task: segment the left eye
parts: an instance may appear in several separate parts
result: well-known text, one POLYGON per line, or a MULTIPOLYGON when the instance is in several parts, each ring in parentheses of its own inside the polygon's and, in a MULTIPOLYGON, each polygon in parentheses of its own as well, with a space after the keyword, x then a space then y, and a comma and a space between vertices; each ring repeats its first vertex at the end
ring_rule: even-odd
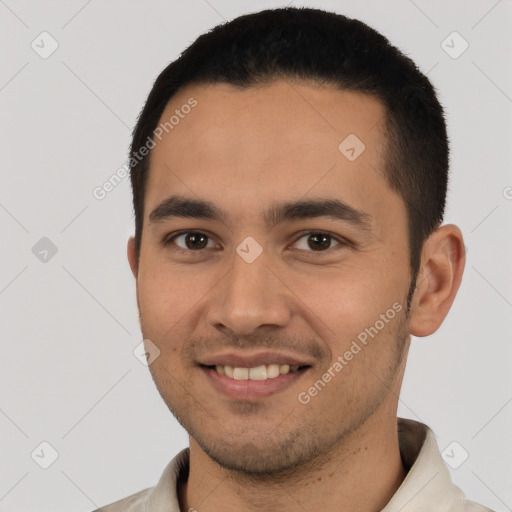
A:
POLYGON ((331 248, 331 242, 334 241, 339 245, 341 245, 341 241, 336 239, 331 234, 323 232, 311 232, 305 234, 299 238, 295 244, 297 245, 300 240, 305 239, 307 240, 303 246, 298 248, 304 250, 312 249, 313 252, 324 252, 326 250, 331 248))

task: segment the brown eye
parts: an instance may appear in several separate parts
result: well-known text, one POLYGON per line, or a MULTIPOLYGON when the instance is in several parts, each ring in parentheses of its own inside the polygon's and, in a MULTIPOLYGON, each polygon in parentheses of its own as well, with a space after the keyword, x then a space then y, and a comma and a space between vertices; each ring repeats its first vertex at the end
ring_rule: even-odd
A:
POLYGON ((309 235, 308 240, 308 244, 311 248, 315 250, 320 249, 329 249, 331 242, 331 237, 328 235, 320 233, 314 234, 309 235))
POLYGON ((198 251, 207 248, 208 244, 210 240, 208 236, 203 233, 197 232, 184 232, 168 239, 165 243, 165 245, 169 245, 174 243, 181 249, 191 251, 198 251), (176 243, 179 239, 182 243, 176 243))
POLYGON ((185 234, 185 245, 190 249, 203 249, 207 244, 208 237, 200 233, 193 232, 185 234))
POLYGON ((334 238, 329 233, 321 232, 311 232, 303 235, 296 243, 296 245, 299 245, 299 249, 304 250, 310 252, 325 252, 331 248, 333 242, 336 242, 337 245, 341 245, 341 242, 334 238), (304 239, 308 241, 305 243, 301 243, 299 242, 304 239))

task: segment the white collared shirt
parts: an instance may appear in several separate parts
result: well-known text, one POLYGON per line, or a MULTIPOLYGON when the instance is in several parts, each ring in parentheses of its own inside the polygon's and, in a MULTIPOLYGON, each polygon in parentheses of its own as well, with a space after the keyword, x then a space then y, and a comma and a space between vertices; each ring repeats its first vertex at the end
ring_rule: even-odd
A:
MULTIPOLYGON (((381 512, 494 512, 490 509, 466 499, 461 489, 452 483, 449 472, 442 458, 433 433, 427 425, 410 419, 397 418, 399 445, 402 461, 408 473, 399 488, 381 512)), ((177 494, 177 484, 180 474, 188 470, 189 458, 189 447, 176 455, 165 468, 158 483, 153 487, 144 490, 92 512, 180 512, 177 494)))

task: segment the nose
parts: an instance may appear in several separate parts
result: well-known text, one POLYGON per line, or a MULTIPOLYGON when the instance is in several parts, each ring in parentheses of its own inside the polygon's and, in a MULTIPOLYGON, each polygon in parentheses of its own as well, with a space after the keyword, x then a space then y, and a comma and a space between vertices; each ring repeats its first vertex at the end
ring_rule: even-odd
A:
POLYGON ((234 251, 231 268, 213 291, 213 296, 208 312, 208 322, 218 329, 229 329, 238 336, 250 335, 256 332, 261 326, 283 327, 287 325, 291 317, 291 301, 292 293, 278 276, 276 271, 270 268, 264 251, 252 264, 247 262, 234 251))

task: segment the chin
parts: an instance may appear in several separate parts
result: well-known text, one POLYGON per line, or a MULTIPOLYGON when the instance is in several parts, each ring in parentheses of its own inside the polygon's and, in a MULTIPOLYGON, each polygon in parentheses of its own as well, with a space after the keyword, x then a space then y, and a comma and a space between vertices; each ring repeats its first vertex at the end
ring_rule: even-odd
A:
MULTIPOLYGON (((288 439, 256 444, 253 440, 245 442, 238 437, 238 443, 224 441, 205 443, 203 439, 194 438, 203 451, 215 462, 224 469, 241 473, 254 477, 283 474, 294 471, 296 467, 314 458, 318 452, 312 447, 311 453, 301 449, 300 445, 297 441, 297 436, 290 435, 288 439)), ((237 439, 234 435, 231 439, 237 439)))
POLYGON ((225 451, 205 451, 210 458, 225 469, 255 476, 269 475, 279 473, 295 468, 298 464, 298 462, 290 460, 290 458, 283 454, 278 454, 274 451, 271 457, 259 450, 253 445, 249 443, 238 450, 229 452, 225 451))

